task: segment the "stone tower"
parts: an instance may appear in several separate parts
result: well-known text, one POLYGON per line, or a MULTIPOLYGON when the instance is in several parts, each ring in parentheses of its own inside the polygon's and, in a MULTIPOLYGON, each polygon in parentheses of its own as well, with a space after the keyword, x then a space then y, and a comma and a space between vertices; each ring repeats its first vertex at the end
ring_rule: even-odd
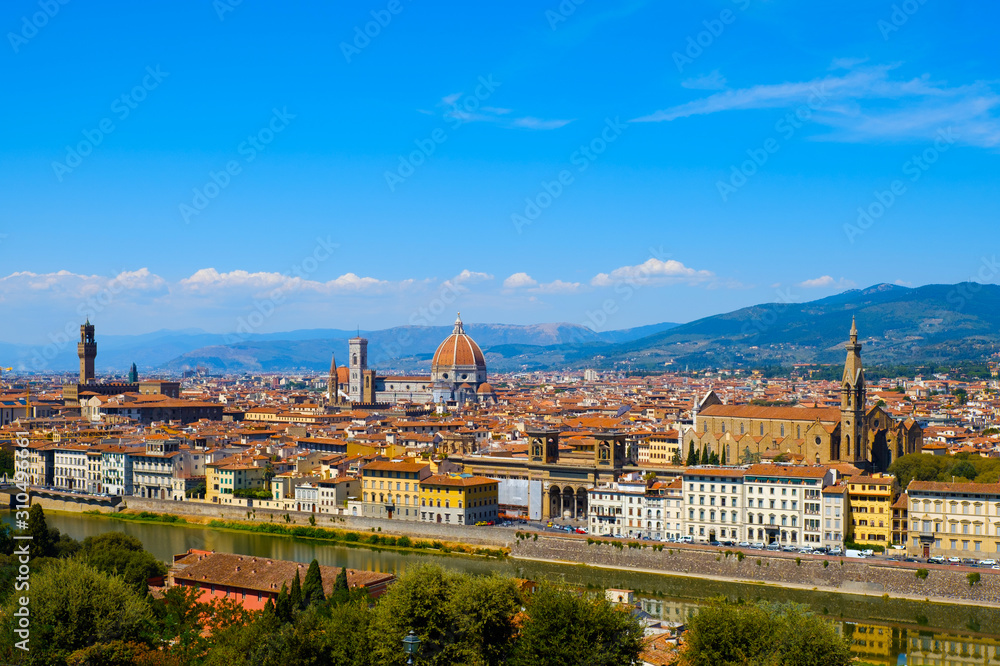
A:
POLYGON ((348 391, 349 399, 353 402, 359 403, 363 401, 362 391, 365 371, 367 370, 367 339, 358 336, 349 340, 349 389, 348 391))
POLYGON ((336 362, 335 358, 335 354, 332 354, 327 387, 327 404, 331 405, 335 404, 339 404, 338 379, 336 362))
POLYGON ((866 425, 864 415, 866 392, 864 375, 861 358, 861 344, 857 341, 858 336, 856 324, 853 318, 849 341, 846 345, 847 354, 841 390, 841 443, 840 459, 850 461, 863 469, 867 468, 868 461, 866 425))
POLYGON ((94 335, 95 331, 94 325, 90 324, 89 317, 85 324, 80 326, 80 341, 78 344, 78 354, 80 362, 80 369, 79 384, 87 384, 93 381, 95 377, 95 362, 97 351, 97 347, 94 335))

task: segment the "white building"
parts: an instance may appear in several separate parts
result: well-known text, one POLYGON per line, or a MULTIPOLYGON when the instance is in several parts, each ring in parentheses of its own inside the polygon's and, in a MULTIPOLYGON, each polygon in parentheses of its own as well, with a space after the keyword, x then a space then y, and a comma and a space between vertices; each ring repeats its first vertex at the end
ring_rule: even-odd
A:
POLYGON ((131 453, 133 468, 133 485, 132 494, 137 497, 180 500, 184 500, 183 483, 178 484, 174 481, 180 478, 180 461, 179 442, 174 439, 151 439, 146 442, 146 450, 142 453, 131 453))
POLYGON ((307 483, 295 486, 294 493, 294 497, 295 503, 294 510, 306 512, 316 512, 318 508, 319 491, 317 485, 313 483, 307 483))
POLYGON ((706 467, 690 467, 682 474, 683 492, 686 513, 685 522, 686 536, 691 536, 695 542, 708 542, 724 540, 737 542, 746 538, 746 533, 742 523, 742 513, 744 486, 744 470, 739 468, 706 467))
POLYGON ((589 533, 599 535, 609 535, 641 538, 643 531, 643 522, 646 486, 643 480, 633 481, 622 480, 616 483, 605 484, 588 490, 588 513, 590 517, 589 533))
POLYGON ((769 543, 778 542, 782 545, 819 547, 824 539, 821 518, 822 492, 825 485, 832 484, 835 472, 825 467, 769 464, 754 464, 745 471, 744 481, 746 500, 746 518, 747 540, 769 543))
POLYGON ((846 500, 847 484, 829 485, 822 490, 823 504, 823 536, 822 545, 827 548, 843 548, 848 504, 846 500))
POLYGON ((101 452, 101 483, 103 488, 101 492, 115 496, 131 495, 133 487, 133 460, 129 454, 131 450, 120 446, 105 446, 101 452))
POLYGON ((53 481, 54 487, 63 490, 72 490, 82 492, 87 492, 87 446, 61 446, 53 452, 53 464, 54 468, 53 481))

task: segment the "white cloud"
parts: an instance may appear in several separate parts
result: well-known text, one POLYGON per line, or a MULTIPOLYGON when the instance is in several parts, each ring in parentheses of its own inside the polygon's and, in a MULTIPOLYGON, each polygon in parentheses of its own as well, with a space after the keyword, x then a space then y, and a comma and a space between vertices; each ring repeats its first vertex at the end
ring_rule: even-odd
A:
POLYGON ((511 128, 539 130, 549 130, 558 129, 572 122, 572 119, 545 119, 532 116, 523 116, 513 117, 514 109, 489 106, 467 105, 463 99, 472 99, 462 93, 454 93, 441 98, 439 106, 445 109, 443 114, 445 118, 458 121, 462 124, 476 122, 492 123, 502 127, 511 128))
POLYGON ((841 289, 850 289, 856 286, 855 282, 842 278, 836 281, 831 275, 823 275, 823 276, 798 283, 798 286, 802 288, 826 288, 835 287, 841 289))
POLYGON ((806 81, 756 85, 748 88, 727 90, 658 111, 635 120, 639 122, 667 122, 690 117, 729 111, 791 107, 805 104, 810 106, 812 121, 834 130, 821 139, 849 142, 888 140, 934 139, 938 131, 949 128, 961 143, 985 147, 1000 146, 1000 84, 994 81, 979 81, 966 85, 954 86, 932 81, 927 75, 909 79, 895 79, 890 76, 896 65, 857 67, 857 59, 834 60, 836 68, 849 68, 844 73, 806 81))
POLYGON ((159 276, 152 273, 146 267, 133 271, 123 270, 113 277, 78 274, 65 270, 50 273, 16 272, 0 279, 0 293, 15 295, 19 293, 36 293, 44 291, 57 296, 81 298, 107 291, 112 294, 119 294, 124 291, 137 292, 160 291, 166 287, 166 282, 159 276))
POLYGON ((449 281, 456 284, 471 284, 493 280, 494 276, 488 273, 471 271, 467 269, 464 270, 449 281))
POLYGON ((681 82, 681 86, 688 89, 705 90, 721 90, 726 88, 727 81, 717 69, 703 76, 687 79, 681 82))
POLYGON ((534 279, 524 272, 519 272, 513 274, 504 280, 503 285, 504 289, 514 289, 538 286, 538 282, 534 279))
POLYGON ((531 117, 514 118, 513 126, 522 128, 543 130, 558 129, 572 122, 570 119, 565 120, 557 119, 547 120, 531 117))
POLYGON ((709 281, 715 277, 714 273, 706 270, 699 270, 688 267, 682 263, 673 259, 663 260, 652 257, 641 264, 633 266, 624 266, 607 273, 600 273, 591 280, 591 285, 599 287, 606 287, 621 283, 626 283, 642 285, 667 284, 684 282, 691 284, 709 281))
POLYGON ((404 287, 412 284, 414 280, 405 280, 393 282, 370 277, 363 277, 351 272, 325 282, 294 277, 274 272, 250 272, 243 270, 237 270, 221 273, 212 267, 196 271, 192 276, 180 280, 179 285, 188 290, 204 293, 230 289, 249 289, 257 292, 277 290, 294 290, 311 291, 327 294, 348 291, 376 291, 404 287))
POLYGON ((563 293, 574 292, 580 289, 582 285, 577 282, 566 282, 558 279, 548 283, 540 283, 537 288, 532 290, 541 293, 563 293))

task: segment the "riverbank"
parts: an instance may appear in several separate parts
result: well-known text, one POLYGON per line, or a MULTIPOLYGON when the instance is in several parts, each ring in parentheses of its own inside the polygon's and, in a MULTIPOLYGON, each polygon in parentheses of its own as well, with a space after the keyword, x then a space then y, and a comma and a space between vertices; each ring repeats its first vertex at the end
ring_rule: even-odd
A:
POLYGON ((739 584, 766 585, 782 588, 943 603, 1000 608, 1000 572, 978 569, 979 580, 969 579, 970 571, 930 565, 920 569, 874 560, 805 557, 767 552, 742 552, 647 542, 627 542, 548 533, 519 532, 491 527, 460 526, 358 517, 246 509, 201 503, 128 498, 129 510, 107 517, 120 519, 127 515, 168 514, 198 526, 315 539, 337 545, 398 548, 400 537, 429 542, 433 545, 406 549, 465 555, 476 554, 476 549, 499 549, 520 560, 586 565, 613 570, 630 570, 739 584), (308 524, 312 516, 318 525, 308 524))
POLYGON ((511 550, 511 558, 569 564, 578 564, 614 570, 644 571, 649 573, 686 576, 732 583, 767 585, 776 587, 953 604, 1000 608, 1000 572, 980 569, 974 572, 978 577, 969 578, 971 572, 952 567, 909 568, 892 563, 844 558, 806 558, 761 552, 753 554, 715 549, 685 548, 648 542, 635 542, 630 546, 619 541, 566 538, 545 534, 517 540, 511 550))
POLYGON ((224 520, 192 515, 162 514, 145 511, 137 512, 127 511, 111 514, 96 512, 85 512, 85 514, 114 521, 169 524, 173 525, 206 527, 218 530, 226 530, 273 536, 309 539, 336 545, 420 552, 428 551, 441 555, 464 555, 502 559, 508 554, 505 548, 488 548, 458 541, 447 541, 413 538, 407 535, 381 534, 381 529, 372 528, 367 532, 345 529, 334 529, 312 525, 294 525, 290 518, 283 523, 224 520))

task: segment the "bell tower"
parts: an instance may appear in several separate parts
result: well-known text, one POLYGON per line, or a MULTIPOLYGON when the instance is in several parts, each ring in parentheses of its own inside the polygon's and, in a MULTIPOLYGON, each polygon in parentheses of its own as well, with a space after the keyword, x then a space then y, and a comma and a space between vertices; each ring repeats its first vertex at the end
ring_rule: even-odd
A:
POLYGON ((852 462, 863 468, 867 468, 869 457, 867 449, 867 435, 864 414, 866 395, 865 382, 861 356, 861 344, 858 339, 856 323, 853 318, 849 342, 845 345, 847 353, 841 391, 841 459, 852 462))
POLYGON ((80 341, 78 344, 78 354, 80 362, 80 367, 79 384, 87 384, 93 381, 95 377, 95 360, 97 352, 97 347, 95 339, 95 327, 90 323, 88 318, 85 324, 80 326, 80 341))
POLYGON ((348 394, 351 402, 359 403, 363 401, 363 390, 364 376, 365 372, 368 368, 367 363, 367 350, 368 340, 359 336, 349 340, 349 385, 348 394))

